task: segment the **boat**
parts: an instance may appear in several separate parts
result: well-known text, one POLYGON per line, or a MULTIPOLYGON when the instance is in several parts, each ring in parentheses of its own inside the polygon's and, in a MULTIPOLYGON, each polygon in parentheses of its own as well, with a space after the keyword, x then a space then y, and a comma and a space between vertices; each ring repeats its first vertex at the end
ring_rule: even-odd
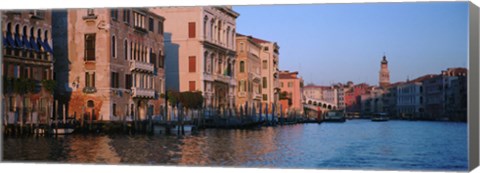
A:
POLYGON ((341 111, 330 111, 326 113, 324 120, 326 122, 345 122, 345 114, 341 111))
POLYGON ((60 135, 70 134, 73 133, 74 129, 75 128, 59 128, 51 130, 53 131, 53 134, 60 135))
POLYGON ((377 113, 373 114, 373 115, 371 119, 371 121, 381 122, 382 121, 388 121, 389 119, 388 115, 385 113, 377 113))

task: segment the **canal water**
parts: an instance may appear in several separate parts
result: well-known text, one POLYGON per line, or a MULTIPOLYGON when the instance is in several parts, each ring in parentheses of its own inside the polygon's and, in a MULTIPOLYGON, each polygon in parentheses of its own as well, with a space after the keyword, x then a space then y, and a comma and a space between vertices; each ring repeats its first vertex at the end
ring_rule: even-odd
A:
POLYGON ((3 156, 5 161, 38 162, 73 163, 139 164, 170 165, 256 167, 333 169, 392 170, 433 170, 466 171, 468 167, 467 161, 467 124, 450 122, 401 121, 373 122, 366 120, 350 120, 344 123, 301 124, 285 126, 267 127, 250 130, 231 130, 209 129, 202 131, 198 134, 179 137, 175 135, 170 136, 160 135, 149 136, 145 135, 72 135, 55 138, 34 137, 14 138, 5 138, 3 142, 3 156))

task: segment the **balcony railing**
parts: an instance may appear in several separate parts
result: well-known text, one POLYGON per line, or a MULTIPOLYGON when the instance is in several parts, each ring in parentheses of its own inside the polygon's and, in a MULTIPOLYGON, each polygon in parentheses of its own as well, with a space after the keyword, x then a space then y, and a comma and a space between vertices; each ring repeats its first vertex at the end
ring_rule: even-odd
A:
POLYGON ((140 88, 132 87, 132 97, 137 98, 151 98, 151 99, 155 98, 155 91, 152 89, 144 89, 140 88))
POLYGON ((138 61, 130 61, 130 71, 141 71, 151 73, 155 72, 154 71, 154 65, 150 63, 146 63, 138 61))

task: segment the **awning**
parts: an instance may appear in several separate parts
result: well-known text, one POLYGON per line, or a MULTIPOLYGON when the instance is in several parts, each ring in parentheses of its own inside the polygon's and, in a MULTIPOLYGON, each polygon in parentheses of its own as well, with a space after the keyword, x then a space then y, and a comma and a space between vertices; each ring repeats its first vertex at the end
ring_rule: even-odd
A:
POLYGON ((30 37, 30 43, 32 48, 36 51, 40 51, 39 47, 38 46, 33 37, 30 37))
POLYGON ((37 39, 39 43, 40 42, 41 43, 43 48, 44 48, 44 50, 53 54, 53 50, 52 50, 50 45, 49 44, 47 40, 46 39, 43 43, 41 40, 42 39, 37 39))
POLYGON ((24 46, 28 49, 32 49, 32 48, 29 41, 28 42, 28 37, 27 39, 26 35, 23 36, 23 40, 24 46))
POLYGON ((15 34, 15 41, 17 45, 17 47, 22 48, 24 47, 24 44, 22 40, 18 34, 15 34))
POLYGON ((14 48, 17 47, 15 45, 15 41, 13 40, 12 35, 7 33, 6 38, 7 36, 7 40, 9 44, 9 46, 10 46, 14 48))

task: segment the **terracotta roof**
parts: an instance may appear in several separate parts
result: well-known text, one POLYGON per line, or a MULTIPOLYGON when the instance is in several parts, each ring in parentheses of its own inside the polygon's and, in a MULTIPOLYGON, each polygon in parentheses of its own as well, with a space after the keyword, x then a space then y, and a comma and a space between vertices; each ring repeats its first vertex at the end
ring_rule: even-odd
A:
POLYGON ((268 41, 254 37, 252 37, 252 40, 257 43, 259 44, 262 43, 270 43, 270 41, 268 41))
POLYGON ((435 74, 428 74, 423 76, 422 76, 408 82, 406 83, 421 82, 428 79, 433 78, 439 75, 435 74))

